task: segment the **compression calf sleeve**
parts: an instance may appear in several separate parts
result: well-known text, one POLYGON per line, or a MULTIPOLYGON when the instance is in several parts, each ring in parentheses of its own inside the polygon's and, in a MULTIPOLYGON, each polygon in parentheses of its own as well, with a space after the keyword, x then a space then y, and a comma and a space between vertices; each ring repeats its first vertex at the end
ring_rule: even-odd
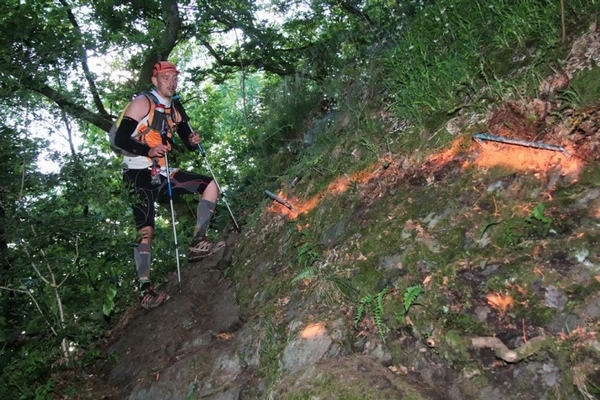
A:
POLYGON ((142 281, 149 280, 150 275, 151 255, 151 248, 149 244, 143 243, 139 243, 134 249, 134 256, 138 278, 142 281))
POLYGON ((206 235, 211 220, 216 206, 216 204, 205 199, 201 199, 198 204, 197 211, 197 221, 194 233, 194 238, 198 239, 206 235))

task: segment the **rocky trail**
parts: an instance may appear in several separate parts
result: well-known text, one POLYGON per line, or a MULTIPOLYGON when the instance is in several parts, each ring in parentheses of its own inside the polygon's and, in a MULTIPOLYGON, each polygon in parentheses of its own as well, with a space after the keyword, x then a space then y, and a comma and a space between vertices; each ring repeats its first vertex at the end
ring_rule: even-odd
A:
POLYGON ((171 294, 171 300, 156 309, 145 310, 132 306, 118 326, 109 334, 103 346, 106 357, 115 361, 109 362, 102 378, 109 389, 101 398, 122 399, 184 399, 195 393, 202 397, 223 391, 223 385, 227 386, 221 398, 234 398, 233 393, 239 393, 248 377, 244 376, 241 365, 230 362, 227 357, 233 335, 241 326, 235 295, 230 282, 223 277, 223 271, 230 261, 231 254, 224 249, 204 260, 187 266, 181 270, 181 292, 175 275, 160 288, 171 294))

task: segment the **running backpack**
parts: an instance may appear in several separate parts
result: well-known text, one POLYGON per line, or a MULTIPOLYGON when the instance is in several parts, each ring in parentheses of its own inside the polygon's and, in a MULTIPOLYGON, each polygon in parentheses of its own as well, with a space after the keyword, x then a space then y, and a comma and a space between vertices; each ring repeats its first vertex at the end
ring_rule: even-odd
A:
MULTIPOLYGON (((148 127, 144 130, 137 133, 136 137, 143 136, 152 130, 160 132, 168 126, 167 117, 164 112, 160 112, 156 110, 156 105, 160 103, 154 94, 147 92, 143 92, 134 96, 132 100, 141 95, 146 96, 150 101, 150 108, 148 114, 148 122, 147 120, 148 127)), ((129 152, 117 146, 115 140, 116 133, 123 118, 125 111, 131 102, 121 111, 117 120, 116 120, 111 127, 108 133, 109 145, 111 149, 118 155, 133 157, 138 155, 129 152)))

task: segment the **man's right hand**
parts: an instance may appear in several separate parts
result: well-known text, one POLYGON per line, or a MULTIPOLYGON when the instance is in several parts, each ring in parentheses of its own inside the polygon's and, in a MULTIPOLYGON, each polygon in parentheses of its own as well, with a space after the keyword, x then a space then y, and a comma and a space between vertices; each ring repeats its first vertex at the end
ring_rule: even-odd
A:
POLYGON ((152 158, 155 157, 164 157, 164 156, 169 150, 167 146, 165 145, 160 144, 150 149, 148 153, 148 157, 152 158))

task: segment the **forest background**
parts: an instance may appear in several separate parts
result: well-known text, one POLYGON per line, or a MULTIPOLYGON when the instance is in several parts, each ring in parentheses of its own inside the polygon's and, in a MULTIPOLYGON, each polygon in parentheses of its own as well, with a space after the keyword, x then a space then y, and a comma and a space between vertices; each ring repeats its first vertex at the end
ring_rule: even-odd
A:
MULTIPOLYGON (((567 43, 597 22, 599 1, 502 0, 296 1, 133 1, 5 0, 0 6, 1 36, 0 106, 5 116, 0 125, 0 291, 1 393, 3 398, 45 398, 54 386, 52 370, 91 362, 96 355, 94 346, 136 298, 132 248, 137 239, 130 210, 131 199, 121 182, 121 160, 110 152, 105 134, 134 93, 147 90, 153 63, 169 58, 182 72, 179 92, 194 127, 202 134, 204 147, 241 225, 253 224, 256 209, 264 203, 264 189, 276 191, 303 170, 305 181, 323 182, 306 188, 306 198, 320 191, 336 176, 360 171, 378 158, 380 152, 401 153, 426 146, 441 148, 449 142, 449 135, 423 136, 423 132, 434 132, 461 109, 485 109, 491 102, 538 93, 543 77, 564 67, 559 62, 569 50, 567 43), (364 151, 328 164, 327 154, 310 151, 315 139, 308 129, 315 122, 329 120, 353 133, 336 138, 357 143, 364 151), (351 120, 335 120, 335 111, 351 115, 351 120)), ((157 280, 176 269, 169 213, 160 214, 154 249, 154 273, 157 280)), ((179 243, 188 243, 194 225, 195 199, 182 200, 177 206, 179 243)), ((587 85, 567 88, 560 95, 582 106, 592 104, 596 92, 587 85)), ((202 171, 205 162, 198 153, 180 153, 174 160, 180 167, 202 171)), ((228 214, 221 203, 210 234, 215 238, 232 228, 228 214)))

